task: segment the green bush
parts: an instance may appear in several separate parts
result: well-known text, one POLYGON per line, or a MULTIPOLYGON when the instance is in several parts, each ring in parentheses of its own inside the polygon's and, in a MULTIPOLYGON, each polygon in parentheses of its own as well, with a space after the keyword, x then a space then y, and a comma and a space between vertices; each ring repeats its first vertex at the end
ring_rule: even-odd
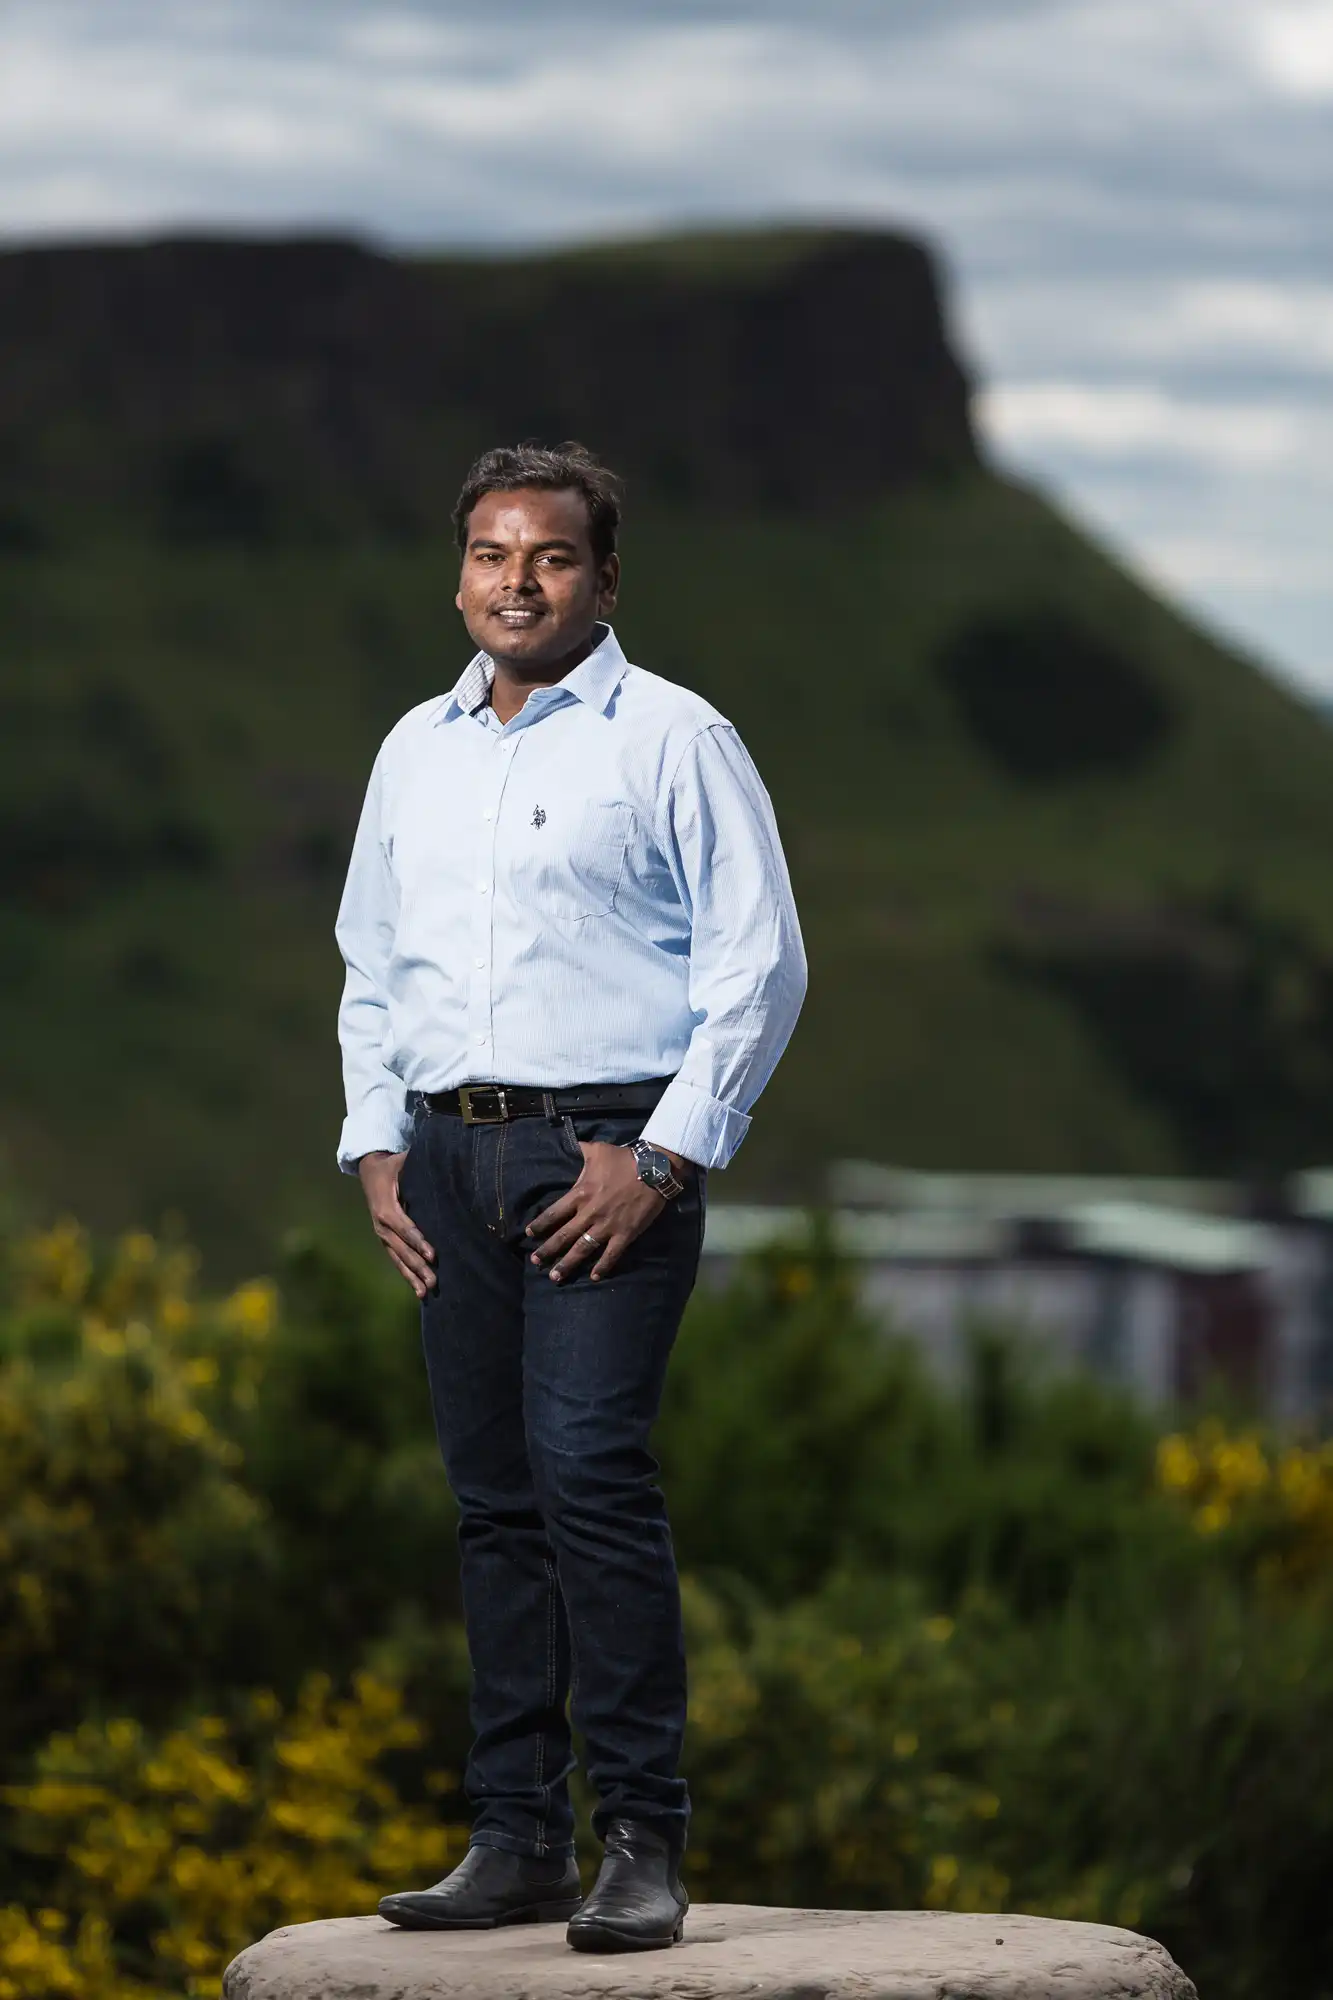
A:
POLYGON ((696 1803, 693 1864, 708 1897, 811 1905, 1014 1909, 1145 1928, 1170 1946, 1204 1992, 1244 2000, 1325 1993, 1333 1930, 1326 1887, 1333 1842, 1333 1621, 1327 1601, 1277 1607, 1215 1572, 1188 1595, 1093 1593, 1052 1621, 1021 1622, 995 1597, 969 1597, 952 1618, 930 1613, 916 1589, 845 1576, 805 1602, 774 1611, 689 1592, 693 1672, 690 1766, 696 1803))
POLYGON ((978 1582, 994 1586, 1025 1613, 1059 1606, 1087 1564, 1167 1525, 1164 1511, 1151 1505, 1154 1427, 1131 1403, 1081 1379, 1033 1376, 1003 1339, 978 1333, 966 1393, 951 1401, 925 1373, 912 1346, 891 1342, 856 1304, 850 1279, 817 1227, 806 1244, 748 1263, 725 1292, 696 1295, 673 1360, 658 1438, 681 1560, 699 1573, 725 1568, 776 1602, 809 1590, 838 1566, 918 1576, 930 1596, 945 1607, 978 1582))

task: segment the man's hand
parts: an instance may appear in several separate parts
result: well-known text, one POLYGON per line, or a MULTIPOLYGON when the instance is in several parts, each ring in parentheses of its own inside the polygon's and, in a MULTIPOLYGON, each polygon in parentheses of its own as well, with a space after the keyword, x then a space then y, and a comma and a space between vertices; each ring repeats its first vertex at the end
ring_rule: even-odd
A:
POLYGON ((399 1196, 399 1175, 407 1153, 373 1152, 362 1157, 357 1168, 375 1230, 391 1261, 412 1287, 420 1301, 437 1282, 433 1266, 435 1252, 403 1209, 399 1196))
MULTIPOLYGON (((597 1259, 589 1276, 595 1281, 611 1273, 624 1251, 667 1207, 666 1199, 639 1180, 635 1159, 629 1147, 600 1142, 580 1142, 585 1165, 573 1188, 534 1219, 526 1233, 541 1246, 532 1252, 532 1264, 550 1267, 550 1276, 555 1283, 573 1274, 591 1258, 597 1259)), ((692 1163, 670 1154, 677 1175, 683 1178, 693 1171, 692 1163)))

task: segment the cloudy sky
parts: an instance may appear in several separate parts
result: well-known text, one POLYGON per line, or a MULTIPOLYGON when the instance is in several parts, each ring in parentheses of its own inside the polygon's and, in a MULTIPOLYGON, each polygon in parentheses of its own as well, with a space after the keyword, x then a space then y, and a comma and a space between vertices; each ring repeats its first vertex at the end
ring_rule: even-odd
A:
POLYGON ((984 385, 982 420, 997 456, 1050 487, 1145 571, 1290 678, 1333 696, 1333 0, 676 0, 491 0, 469 7, 415 0, 0 0, 0 235, 11 240, 133 234, 188 225, 233 228, 343 227, 397 244, 533 243, 697 221, 792 217, 876 219, 928 230, 948 258, 955 333, 984 385))

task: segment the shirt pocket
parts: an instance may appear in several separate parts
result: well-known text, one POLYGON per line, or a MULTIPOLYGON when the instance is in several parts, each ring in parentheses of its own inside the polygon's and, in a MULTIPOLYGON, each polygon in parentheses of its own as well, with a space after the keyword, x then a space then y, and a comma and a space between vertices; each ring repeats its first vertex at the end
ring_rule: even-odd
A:
POLYGON ((633 808, 625 804, 586 801, 577 806, 566 840, 545 844, 538 833, 530 845, 531 867, 522 871, 524 888, 540 914, 564 921, 578 921, 612 914, 625 869, 636 820, 633 808))

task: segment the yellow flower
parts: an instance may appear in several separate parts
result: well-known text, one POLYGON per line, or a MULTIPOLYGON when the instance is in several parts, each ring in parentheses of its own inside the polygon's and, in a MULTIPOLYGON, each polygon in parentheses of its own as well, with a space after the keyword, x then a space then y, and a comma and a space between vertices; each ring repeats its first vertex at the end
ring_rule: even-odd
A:
POLYGON ((278 1309, 277 1289, 268 1279, 254 1279, 240 1285, 222 1305, 223 1323, 247 1340, 261 1341, 268 1336, 276 1322, 278 1309))
POLYGON ((1232 1497, 1259 1491, 1267 1484, 1270 1476, 1268 1463, 1257 1439, 1252 1434, 1233 1440, 1222 1439, 1213 1446, 1209 1461, 1209 1469, 1215 1481, 1225 1494, 1232 1497))
POLYGON ((1194 1528, 1205 1537, 1215 1536, 1233 1523, 1252 1516, 1269 1528, 1286 1527, 1289 1539, 1260 1559, 1261 1576, 1294 1580, 1333 1563, 1333 1448, 1290 1445, 1280 1449, 1266 1447, 1258 1432, 1228 1433, 1216 1419, 1207 1419, 1189 1436, 1177 1433, 1160 1440, 1157 1453, 1157 1485, 1192 1506, 1194 1528))
POLYGON ((1190 1441, 1181 1434, 1171 1434, 1161 1439, 1157 1448, 1156 1468, 1158 1484, 1168 1491, 1189 1492, 1195 1488, 1200 1475, 1200 1460, 1190 1441))
POLYGON ((92 1263, 88 1239, 84 1230, 70 1218, 62 1218, 50 1230, 32 1235, 18 1245, 16 1263, 26 1296, 31 1300, 53 1300, 68 1304, 79 1304, 84 1300, 91 1277, 92 1263))
POLYGON ((924 1897, 926 1908, 941 1909, 947 1907, 950 1896, 959 1878, 959 1863, 952 1854, 943 1854, 932 1857, 930 1875, 924 1897))

